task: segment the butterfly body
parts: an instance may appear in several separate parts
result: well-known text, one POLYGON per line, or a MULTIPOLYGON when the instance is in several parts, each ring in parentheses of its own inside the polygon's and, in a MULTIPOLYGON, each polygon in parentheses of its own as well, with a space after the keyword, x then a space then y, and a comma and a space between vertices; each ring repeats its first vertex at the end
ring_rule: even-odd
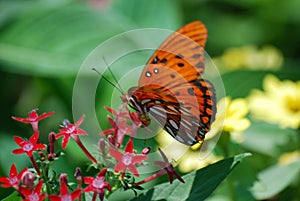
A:
POLYGON ((205 135, 210 129, 210 125, 215 120, 216 106, 216 97, 214 87, 209 81, 202 78, 201 76, 204 72, 204 47, 207 35, 206 29, 201 22, 197 21, 189 24, 183 27, 169 37, 158 49, 149 60, 142 73, 137 86, 129 89, 125 99, 123 96, 123 101, 127 102, 131 107, 137 111, 144 117, 150 114, 170 135, 180 142, 187 145, 192 145, 204 139, 205 135))

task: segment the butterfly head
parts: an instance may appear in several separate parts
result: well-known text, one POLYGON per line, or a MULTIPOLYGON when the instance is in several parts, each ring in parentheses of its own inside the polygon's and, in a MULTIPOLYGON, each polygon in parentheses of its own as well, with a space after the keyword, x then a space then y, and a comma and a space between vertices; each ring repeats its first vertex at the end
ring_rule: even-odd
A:
POLYGON ((127 104, 132 108, 137 111, 142 112, 139 108, 140 108, 137 103, 133 96, 134 92, 136 91, 137 87, 133 87, 129 89, 127 94, 123 94, 121 97, 121 99, 123 102, 127 104))
POLYGON ((151 124, 150 123, 151 121, 149 115, 145 113, 146 112, 142 110, 135 96, 136 95, 140 95, 138 94, 142 92, 137 92, 138 87, 133 87, 129 89, 127 94, 123 94, 121 97, 121 99, 124 103, 128 105, 137 112, 135 112, 136 117, 135 115, 136 118, 132 119, 136 122, 140 122, 142 126, 142 127, 146 127, 151 124))

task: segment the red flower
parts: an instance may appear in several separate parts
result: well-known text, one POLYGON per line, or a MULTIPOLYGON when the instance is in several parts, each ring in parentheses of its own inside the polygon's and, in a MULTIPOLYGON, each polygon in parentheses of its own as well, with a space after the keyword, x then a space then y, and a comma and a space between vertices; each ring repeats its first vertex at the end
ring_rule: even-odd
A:
POLYGON ((16 167, 14 164, 12 164, 9 175, 9 177, 0 177, 1 187, 6 188, 12 187, 16 189, 19 189, 19 184, 23 174, 24 173, 27 171, 27 168, 23 169, 18 175, 16 167))
POLYGON ((131 134, 133 131, 133 127, 127 125, 127 120, 123 118, 117 118, 116 122, 115 120, 113 120, 109 115, 108 117, 109 123, 111 124, 112 128, 109 129, 102 132, 102 134, 106 135, 112 133, 114 134, 114 137, 118 143, 118 145, 121 145, 123 141, 125 135, 127 134, 131 134))
POLYGON ((23 196, 24 195, 25 199, 24 197, 23 201, 43 201, 45 199, 46 195, 45 193, 41 194, 41 190, 43 185, 43 181, 41 180, 34 189, 35 190, 30 190, 25 188, 21 188, 21 192, 23 196))
POLYGON ((107 182, 105 182, 105 176, 107 169, 105 168, 101 170, 96 177, 97 178, 89 177, 84 177, 84 183, 89 185, 84 190, 84 192, 94 192, 94 195, 96 195, 98 194, 101 201, 103 200, 104 196, 104 190, 106 189, 109 191, 111 191, 111 187, 109 183, 107 182))
POLYGON ((49 195, 48 198, 52 201, 69 201, 73 200, 72 201, 79 197, 81 193, 81 189, 77 189, 70 194, 68 193, 68 189, 67 184, 63 182, 62 184, 61 182, 60 192, 60 196, 56 195, 49 195))
POLYGON ((78 135, 87 135, 87 134, 83 129, 79 128, 80 124, 82 123, 84 119, 84 114, 76 123, 72 124, 67 120, 64 121, 64 123, 63 127, 57 135, 56 133, 56 139, 63 137, 63 140, 62 147, 65 149, 70 139, 70 137, 74 137, 78 135))
POLYGON ((109 112, 119 118, 127 118, 129 119, 130 117, 128 111, 129 110, 122 111, 127 108, 123 106, 125 105, 121 105, 118 109, 117 111, 111 108, 105 106, 104 108, 109 112))
POLYGON ((38 139, 39 135, 38 132, 35 132, 30 138, 29 140, 25 140, 22 138, 18 136, 14 136, 14 139, 15 141, 21 148, 13 150, 12 153, 16 154, 20 154, 25 153, 28 155, 26 156, 32 157, 32 155, 33 151, 42 149, 46 148, 46 145, 42 144, 37 144, 38 139))
POLYGON ((139 174, 136 168, 136 164, 140 163, 147 159, 148 157, 145 155, 135 155, 133 152, 133 143, 131 139, 130 139, 127 144, 125 148, 125 153, 123 154, 119 151, 115 149, 111 148, 109 150, 110 154, 116 159, 118 163, 116 164, 115 169, 116 172, 125 172, 127 168, 131 171, 134 175, 139 176, 139 174))
POLYGON ((31 110, 33 111, 29 112, 29 116, 28 118, 14 117, 14 116, 12 117, 14 120, 22 122, 28 124, 29 122, 32 126, 35 133, 36 132, 38 131, 38 122, 41 121, 41 120, 51 116, 55 113, 54 112, 44 113, 39 116, 38 115, 36 111, 37 110, 31 110))
MULTIPOLYGON (((170 163, 169 162, 166 156, 161 150, 160 148, 159 151, 164 161, 155 161, 154 164, 159 166, 163 169, 161 171, 168 174, 171 185, 173 181, 173 176, 174 176, 183 183, 185 183, 183 179, 178 175, 174 168, 172 164, 170 163)), ((160 174, 159 172, 158 174, 160 174)))
POLYGON ((137 128, 142 125, 139 119, 134 117, 136 117, 135 113, 130 114, 127 107, 123 104, 124 105, 121 105, 117 111, 112 109, 113 108, 105 107, 105 109, 111 113, 116 116, 116 120, 115 120, 109 116, 108 115, 109 124, 110 122, 112 128, 106 130, 100 133, 103 135, 106 135, 111 133, 115 134, 113 136, 117 142, 117 147, 121 145, 123 141, 125 135, 128 134, 132 136, 135 135, 136 131, 137 128), (134 123, 132 125, 128 125, 127 121, 130 120, 134 123))

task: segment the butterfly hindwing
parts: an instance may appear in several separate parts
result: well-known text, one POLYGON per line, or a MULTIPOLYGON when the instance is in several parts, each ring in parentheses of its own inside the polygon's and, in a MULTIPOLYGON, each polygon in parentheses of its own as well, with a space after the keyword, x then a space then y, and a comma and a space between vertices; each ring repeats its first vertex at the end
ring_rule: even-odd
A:
POLYGON ((211 123, 213 122, 216 110, 216 103, 215 92, 212 84, 208 81, 204 79, 199 79, 176 88, 175 87, 175 92, 157 85, 148 85, 130 90, 129 93, 134 101, 133 105, 137 105, 135 109, 144 113, 149 113, 169 134, 180 142, 188 145, 192 145, 204 139, 205 134, 209 131, 211 123))

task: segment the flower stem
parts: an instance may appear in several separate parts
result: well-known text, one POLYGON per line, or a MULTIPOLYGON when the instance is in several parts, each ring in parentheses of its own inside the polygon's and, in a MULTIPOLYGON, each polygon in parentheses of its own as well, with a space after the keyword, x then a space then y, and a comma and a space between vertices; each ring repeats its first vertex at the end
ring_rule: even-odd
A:
POLYGON ((96 201, 97 193, 95 191, 92 198, 92 201, 96 201))
POLYGON ((167 172, 163 169, 160 170, 160 171, 143 180, 133 184, 133 186, 138 186, 142 184, 146 183, 159 177, 165 174, 167 172))
POLYGON ((37 164, 32 155, 28 157, 30 158, 32 164, 36 171, 39 177, 41 177, 41 173, 38 166, 37 165, 37 164))
POLYGON ((78 136, 72 136, 75 141, 85 154, 88 158, 93 164, 97 164, 97 161, 90 153, 85 147, 78 136))

